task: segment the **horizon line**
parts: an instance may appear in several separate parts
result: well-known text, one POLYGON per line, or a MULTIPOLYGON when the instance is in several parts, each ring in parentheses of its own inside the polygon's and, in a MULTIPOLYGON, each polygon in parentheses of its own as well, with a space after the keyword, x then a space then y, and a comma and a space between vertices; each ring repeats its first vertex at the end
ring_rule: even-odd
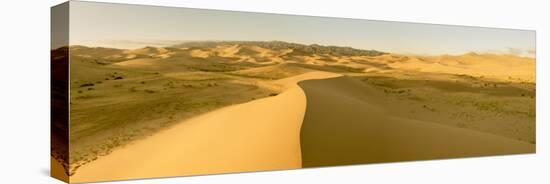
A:
MULTIPOLYGON (((386 54, 411 55, 416 56, 446 56, 444 55, 457 56, 471 54, 471 53, 476 54, 509 55, 519 57, 536 59, 536 49, 534 49, 534 53, 532 55, 528 53, 527 55, 508 53, 504 51, 496 49, 494 50, 475 50, 465 51, 458 53, 444 53, 436 54, 418 53, 396 52, 375 49, 373 48, 361 48, 345 45, 330 45, 314 43, 304 43, 292 41, 287 41, 279 40, 273 39, 275 40, 135 40, 137 41, 129 40, 88 40, 84 42, 95 42, 95 44, 86 44, 80 43, 70 44, 67 46, 62 46, 51 50, 56 50, 65 47, 82 46, 92 48, 107 48, 125 50, 132 50, 145 48, 149 47, 158 48, 168 48, 176 46, 179 44, 194 42, 281 42, 293 44, 298 44, 307 46, 316 45, 327 47, 346 47, 359 50, 371 51, 375 51, 382 52, 386 54), (133 44, 134 46, 125 47, 123 46, 115 46, 118 44, 133 44)), ((510 49, 515 49, 513 48, 507 48, 510 49)))

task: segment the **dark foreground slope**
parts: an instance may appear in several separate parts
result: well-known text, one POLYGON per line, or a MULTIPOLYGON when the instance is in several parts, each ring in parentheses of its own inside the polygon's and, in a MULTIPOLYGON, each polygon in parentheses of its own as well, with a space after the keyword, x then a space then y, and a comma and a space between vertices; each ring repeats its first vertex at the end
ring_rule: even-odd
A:
POLYGON ((442 125, 437 123, 397 117, 386 111, 392 107, 384 104, 384 96, 378 95, 373 88, 346 76, 327 79, 303 81, 299 84, 306 94, 307 106, 300 137, 303 167, 332 166, 339 165, 419 160, 482 156, 528 153, 535 153, 535 145, 495 135, 465 129, 442 125))

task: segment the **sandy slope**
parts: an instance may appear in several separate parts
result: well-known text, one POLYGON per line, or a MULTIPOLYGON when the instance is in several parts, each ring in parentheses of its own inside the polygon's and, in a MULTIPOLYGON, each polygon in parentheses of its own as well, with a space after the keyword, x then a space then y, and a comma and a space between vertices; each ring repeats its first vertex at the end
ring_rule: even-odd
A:
POLYGON ((302 80, 331 77, 339 75, 323 72, 315 72, 293 77, 280 81, 281 85, 287 86, 288 90, 276 96, 224 108, 187 120, 169 129, 109 154, 79 168, 71 178, 71 182, 81 182, 174 176, 238 172, 300 168, 302 165, 299 135, 306 107, 305 94, 295 83, 302 80))
POLYGON ((124 66, 128 66, 132 67, 133 66, 138 67, 151 66, 155 64, 155 59, 147 58, 141 58, 139 59, 133 59, 121 62, 115 63, 113 64, 115 65, 124 66))
MULTIPOLYGON (((445 55, 429 57, 407 56, 406 60, 390 63, 389 66, 404 71, 411 71, 430 72, 454 74, 464 74, 478 77, 482 76, 486 78, 502 81, 507 81, 511 79, 515 79, 520 81, 535 82, 536 76, 536 62, 534 58, 528 58, 511 55, 480 54, 472 53, 467 53, 469 54, 457 55, 445 55)), ((386 61, 391 61, 391 59, 383 58, 386 61)))
POLYGON ((534 145, 495 135, 442 125, 436 123, 400 118, 387 113, 383 98, 377 95, 371 87, 348 77, 337 77, 328 79, 303 81, 299 83, 307 96, 307 108, 301 131, 301 147, 303 167, 329 166, 336 165, 386 162, 480 156, 525 153, 532 153, 536 150, 534 145))

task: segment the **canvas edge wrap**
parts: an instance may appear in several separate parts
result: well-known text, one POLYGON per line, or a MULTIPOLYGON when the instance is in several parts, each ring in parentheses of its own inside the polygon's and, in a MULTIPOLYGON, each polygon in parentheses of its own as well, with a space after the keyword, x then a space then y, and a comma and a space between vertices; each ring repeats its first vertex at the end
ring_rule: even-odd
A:
POLYGON ((50 115, 51 120, 50 125, 50 175, 54 178, 68 183, 70 182, 68 173, 69 163, 69 82, 69 8, 70 10, 69 1, 61 4, 51 7, 51 29, 50 72, 50 104, 51 108, 50 115))

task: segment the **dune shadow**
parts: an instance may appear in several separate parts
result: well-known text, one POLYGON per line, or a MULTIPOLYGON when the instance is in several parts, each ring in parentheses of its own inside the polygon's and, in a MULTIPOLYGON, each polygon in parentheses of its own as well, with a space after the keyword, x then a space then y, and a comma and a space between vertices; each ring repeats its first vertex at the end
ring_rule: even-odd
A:
POLYGON ((535 152, 534 145, 508 138, 480 132, 437 124, 425 121, 397 117, 386 110, 394 107, 385 102, 386 98, 376 93, 373 87, 360 82, 350 77, 343 76, 335 78, 303 81, 298 84, 305 91, 307 107, 300 133, 300 140, 303 167, 312 167, 405 161, 442 159, 468 157, 529 153, 535 152))

